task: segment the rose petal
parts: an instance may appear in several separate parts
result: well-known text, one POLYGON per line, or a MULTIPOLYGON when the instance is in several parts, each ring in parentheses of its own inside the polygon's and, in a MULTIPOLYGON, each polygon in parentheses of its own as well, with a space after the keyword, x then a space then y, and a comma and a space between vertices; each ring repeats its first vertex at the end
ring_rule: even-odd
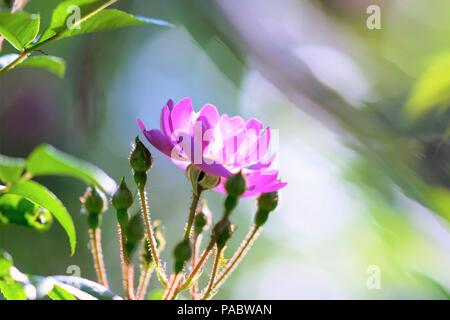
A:
POLYGON ((184 98, 175 105, 171 111, 171 119, 173 131, 174 133, 181 132, 185 132, 190 133, 192 121, 192 116, 194 112, 192 106, 190 98, 184 98))

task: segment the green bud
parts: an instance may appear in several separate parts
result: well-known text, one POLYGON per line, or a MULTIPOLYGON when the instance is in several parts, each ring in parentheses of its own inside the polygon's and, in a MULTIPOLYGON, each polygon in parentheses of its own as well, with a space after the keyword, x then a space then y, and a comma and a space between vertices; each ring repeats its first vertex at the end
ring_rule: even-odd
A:
POLYGON ((214 227, 213 232, 213 236, 218 248, 219 249, 223 249, 225 246, 227 242, 231 237, 234 231, 234 227, 231 223, 228 218, 224 217, 226 218, 221 219, 214 227))
POLYGON ((246 184, 245 179, 241 172, 240 172, 236 174, 227 179, 227 181, 225 185, 225 188, 228 194, 229 195, 237 198, 241 196, 246 190, 246 184))
POLYGON ((137 138, 136 136, 135 143, 131 152, 129 161, 132 169, 137 172, 146 172, 151 168, 152 164, 152 157, 150 152, 149 151, 140 140, 138 136, 137 138))
POLYGON ((259 196, 257 200, 257 204, 258 208, 265 210, 269 212, 275 210, 278 204, 278 192, 271 192, 269 193, 264 193, 259 196))
POLYGON ((144 229, 144 225, 140 215, 138 214, 134 214, 129 220, 126 229, 126 233, 127 241, 133 243, 137 243, 141 241, 144 237, 145 232, 144 229))
POLYGON ((99 214, 103 212, 107 209, 107 201, 104 193, 99 190, 95 187, 88 187, 86 191, 80 200, 85 211, 90 214, 99 214))
MULTIPOLYGON (((159 252, 163 251, 165 247, 165 240, 163 234, 163 228, 160 220, 155 220, 153 224, 156 243, 157 248, 159 252)), ((141 266, 144 267, 148 267, 153 261, 151 253, 146 239, 142 242, 141 261, 141 266)))
POLYGON ((115 193, 113 194, 112 199, 112 203, 113 207, 117 210, 126 210, 130 208, 133 202, 133 195, 132 193, 127 186, 125 180, 125 178, 123 177, 119 186, 115 193))
POLYGON ((212 216, 211 212, 208 207, 207 204, 206 200, 203 199, 200 204, 197 210, 194 220, 194 233, 198 235, 199 234, 200 234, 208 229, 210 224, 211 224, 211 216, 212 216))
POLYGON ((152 257, 148 244, 146 240, 145 239, 142 243, 141 255, 140 258, 141 268, 147 268, 153 261, 152 257))
POLYGON ((224 205, 226 212, 232 212, 236 207, 238 203, 238 199, 236 197, 228 195, 225 200, 224 205))
POLYGON ((176 246, 174 250, 175 264, 175 273, 178 273, 182 271, 184 263, 190 259, 192 255, 192 250, 189 239, 185 240, 184 240, 177 245, 176 246))
POLYGON ((198 235, 199 234, 201 234, 208 223, 208 219, 206 215, 202 212, 198 212, 195 216, 194 221, 194 233, 198 235))
POLYGON ((256 213, 255 215, 254 222, 257 227, 260 227, 265 224, 268 219, 269 215, 270 212, 266 210, 259 208, 256 213))

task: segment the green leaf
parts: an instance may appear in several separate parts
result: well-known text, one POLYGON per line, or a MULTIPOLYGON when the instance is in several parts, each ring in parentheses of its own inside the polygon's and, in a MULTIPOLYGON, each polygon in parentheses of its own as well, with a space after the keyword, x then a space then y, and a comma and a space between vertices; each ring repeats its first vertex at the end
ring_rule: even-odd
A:
POLYGON ((162 26, 172 26, 168 23, 161 20, 146 18, 134 16, 119 10, 106 8, 118 1, 96 0, 70 0, 63 2, 57 6, 53 13, 51 23, 49 28, 45 30, 38 44, 51 40, 57 40, 88 33, 111 30, 124 27, 139 25, 145 25, 152 24, 162 26))
POLYGON ((25 160, 20 158, 16 158, 8 157, 0 154, 0 180, 6 183, 10 182, 14 182, 18 180, 21 176, 25 166, 25 160))
POLYGON ((0 15, 0 34, 18 50, 21 51, 29 44, 35 39, 39 32, 40 22, 40 16, 36 14, 30 14, 22 11, 22 12, 11 13, 1 12, 0 15))
POLYGON ((110 193, 114 192, 116 188, 116 184, 114 180, 108 176, 105 172, 89 163, 78 159, 58 150, 51 146, 46 144, 44 144, 39 146, 31 153, 26 161, 26 168, 33 176, 44 175, 61 175, 68 176, 80 179, 91 185, 95 185, 103 191, 110 193))
POLYGON ((414 85, 404 109, 406 115, 409 119, 414 120, 423 115, 433 110, 448 108, 450 105, 450 55, 448 54, 439 57, 433 60, 423 74, 419 78, 414 85))
POLYGON ((48 293, 48 296, 53 300, 76 300, 76 297, 71 293, 59 285, 55 285, 53 288, 53 290, 48 293))
POLYGON ((71 217, 67 210, 58 198, 53 193, 43 186, 36 182, 32 181, 19 181, 18 183, 14 184, 9 188, 7 190, 8 193, 18 195, 27 198, 39 206, 49 210, 63 227, 67 234, 69 239, 72 256, 75 251, 76 243, 76 237, 75 228, 71 217))
POLYGON ((20 283, 13 281, 15 280, 9 279, 3 279, 5 280, 0 279, 0 291, 6 300, 25 300, 27 299, 27 295, 24 286, 20 283))
POLYGON ((13 260, 10 254, 5 251, 1 249, 0 250, 0 278, 9 275, 10 269, 13 265, 13 260))
POLYGON ((42 55, 40 56, 34 56, 30 57, 16 66, 19 67, 27 67, 44 69, 57 76, 63 78, 65 73, 66 65, 65 60, 61 58, 53 56, 48 56, 42 55))
POLYGON ((97 299, 102 300, 122 300, 121 297, 95 282, 85 279, 79 277, 69 276, 53 276, 52 278, 58 282, 80 290, 85 293, 97 299))
POLYGON ((47 231, 51 226, 53 221, 51 213, 46 209, 39 206, 25 198, 12 194, 7 194, 0 196, 0 224, 7 224, 11 223, 41 231, 47 231))

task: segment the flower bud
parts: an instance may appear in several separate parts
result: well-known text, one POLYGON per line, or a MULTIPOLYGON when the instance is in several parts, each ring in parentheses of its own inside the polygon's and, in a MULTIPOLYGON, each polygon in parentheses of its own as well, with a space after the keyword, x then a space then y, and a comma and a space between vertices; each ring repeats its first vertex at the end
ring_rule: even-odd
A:
POLYGON ((231 237, 234 231, 234 225, 232 225, 228 218, 224 218, 218 222, 214 227, 213 232, 213 236, 218 248, 219 249, 223 249, 225 246, 227 242, 231 237))
POLYGON ((128 188, 125 181, 125 178, 123 177, 119 186, 119 187, 112 197, 112 203, 113 207, 117 210, 126 210, 130 208, 133 202, 133 194, 128 188))
POLYGON ((85 211, 90 214, 99 214, 103 212, 107 209, 107 201, 104 193, 99 190, 95 187, 88 187, 86 191, 80 200, 85 211))
POLYGON ((194 233, 198 235, 207 230, 209 226, 211 223, 211 213, 207 205, 206 200, 203 200, 200 205, 195 216, 194 221, 194 233))
POLYGON ((134 214, 129 220, 126 229, 126 233, 127 241, 131 243, 137 243, 143 239, 144 237, 144 226, 140 215, 138 214, 134 214))
POLYGON ((134 146, 131 152, 129 161, 132 169, 136 172, 147 172, 151 168, 152 164, 152 157, 149 151, 140 140, 139 137, 136 137, 134 146))
POLYGON ((246 184, 245 179, 241 172, 238 173, 228 178, 226 184, 225 183, 225 188, 228 194, 229 195, 237 198, 241 196, 246 190, 246 184))
POLYGON ((194 233, 197 234, 197 235, 202 233, 204 229, 207 225, 208 224, 208 220, 206 216, 203 212, 199 212, 195 215, 194 222, 194 233))
MULTIPOLYGON (((157 248, 159 252, 163 251, 165 247, 165 240, 163 234, 164 231, 160 220, 155 220, 153 224, 156 243, 157 248)), ((153 260, 149 247, 147 240, 145 239, 142 243, 141 266, 144 267, 148 267, 153 261, 153 260)))
POLYGON ((270 212, 266 210, 259 208, 256 213, 255 215, 254 222, 257 227, 260 227, 265 224, 268 219, 269 214, 270 212))
POLYGON ((258 208, 270 212, 276 209, 276 208, 278 204, 278 192, 270 192, 268 193, 263 193, 259 196, 257 200, 257 204, 258 208))
POLYGON ((140 214, 136 214, 131 217, 126 225, 125 231, 126 239, 126 243, 125 248, 127 257, 130 259, 139 245, 145 234, 144 227, 140 214))
POLYGON ((182 271, 184 263, 190 259, 192 255, 192 250, 189 239, 185 240, 184 240, 177 245, 174 250, 175 264, 175 273, 178 273, 182 271))
POLYGON ((225 200, 224 205, 226 212, 230 212, 234 210, 236 208, 238 201, 238 200, 236 197, 228 195, 225 200))

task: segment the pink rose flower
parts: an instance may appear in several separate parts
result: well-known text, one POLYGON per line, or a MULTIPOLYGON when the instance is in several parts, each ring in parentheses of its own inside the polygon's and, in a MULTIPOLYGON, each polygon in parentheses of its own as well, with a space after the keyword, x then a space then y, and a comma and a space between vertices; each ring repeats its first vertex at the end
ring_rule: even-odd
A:
POLYGON ((208 174, 222 177, 221 182, 215 190, 221 192, 225 192, 224 185, 228 177, 241 171, 246 178, 247 190, 243 196, 256 196, 261 193, 277 191, 287 184, 278 180, 278 170, 268 170, 275 156, 269 154, 270 139, 271 133, 270 128, 264 128, 263 124, 257 119, 252 119, 245 121, 239 116, 230 117, 226 114, 220 115, 214 105, 208 103, 202 107, 199 112, 194 112, 190 98, 185 98, 175 104, 171 99, 162 109, 160 123, 160 130, 154 129, 147 131, 143 123, 139 118, 138 123, 145 136, 153 146, 166 155, 179 167, 185 169, 191 164, 208 174))

